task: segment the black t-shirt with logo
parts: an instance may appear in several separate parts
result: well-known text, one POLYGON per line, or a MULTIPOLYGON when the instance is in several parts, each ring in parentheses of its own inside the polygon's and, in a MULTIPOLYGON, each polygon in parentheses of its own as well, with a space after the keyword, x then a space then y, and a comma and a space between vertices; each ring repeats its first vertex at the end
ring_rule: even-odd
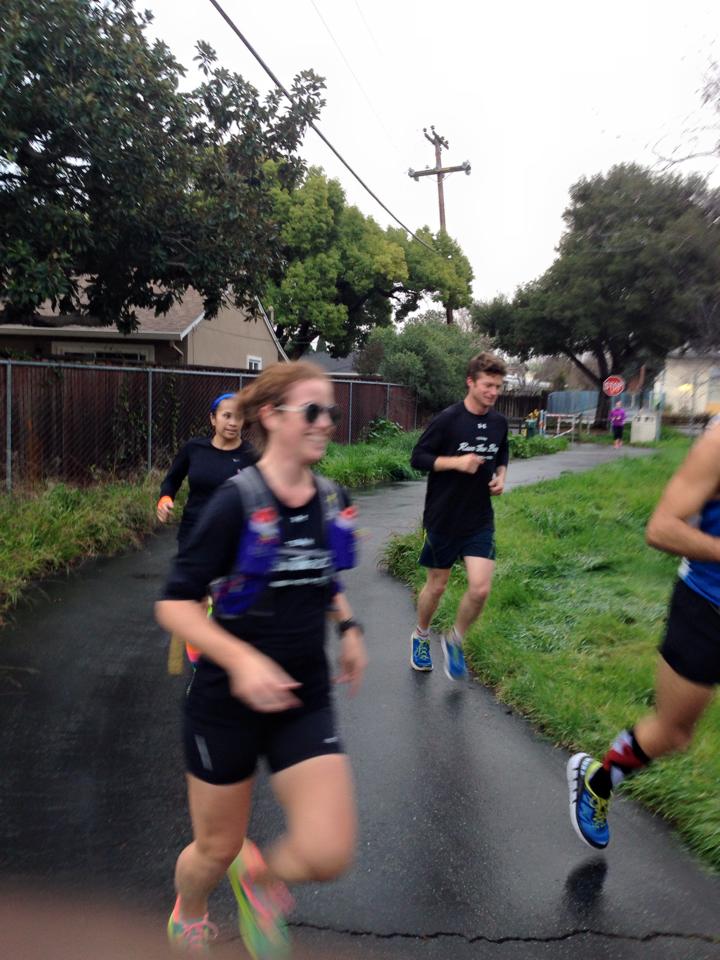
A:
POLYGON ((507 419, 492 409, 482 415, 472 414, 461 401, 445 409, 430 422, 412 452, 411 463, 414 468, 429 472, 422 526, 427 530, 453 537, 463 537, 493 524, 493 510, 488 485, 497 467, 507 465, 509 457, 507 419), (475 474, 468 474, 453 470, 433 472, 433 465, 437 456, 460 456, 472 452, 485 460, 475 474))
MULTIPOLYGON (((284 544, 293 548, 294 556, 285 569, 276 565, 269 582, 282 584, 264 590, 246 612, 222 622, 226 629, 277 659, 281 659, 285 654, 306 653, 310 646, 323 644, 330 582, 332 578, 332 560, 328 553, 326 567, 319 566, 318 554, 327 546, 320 499, 318 492, 302 507, 290 507, 279 501, 268 491, 269 501, 278 512, 281 538, 284 544)), ((200 600, 207 596, 211 582, 229 575, 233 571, 239 544, 247 524, 241 496, 233 482, 226 482, 212 496, 195 526, 185 549, 176 559, 163 593, 165 600, 200 600)), ((341 489, 340 508, 347 506, 350 500, 341 489)))
MULTIPOLYGON (((319 565, 318 550, 327 547, 320 496, 317 492, 308 503, 300 507, 289 507, 270 495, 279 516, 282 542, 293 548, 294 556, 286 568, 276 567, 271 580, 285 585, 266 587, 248 610, 236 617, 218 620, 225 630, 254 646, 277 662, 292 676, 304 684, 296 693, 305 702, 325 702, 328 697, 329 676, 324 646, 325 642, 327 614, 333 595, 331 557, 324 568, 319 565)), ((211 582, 232 573, 246 521, 241 497, 233 483, 227 481, 211 498, 201 515, 184 550, 177 557, 162 596, 170 600, 200 600, 208 595, 211 582)), ((190 702, 196 715, 234 714, 238 710, 233 706, 226 672, 206 658, 201 658, 193 681, 190 702)), ((345 491, 340 490, 340 510, 351 503, 345 491)))

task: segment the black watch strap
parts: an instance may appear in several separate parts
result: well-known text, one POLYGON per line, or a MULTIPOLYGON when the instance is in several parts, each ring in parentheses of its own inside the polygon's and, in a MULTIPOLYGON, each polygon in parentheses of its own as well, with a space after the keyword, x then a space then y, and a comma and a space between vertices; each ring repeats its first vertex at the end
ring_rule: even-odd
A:
POLYGON ((341 636, 348 630, 355 627, 359 628, 362 632, 362 627, 360 623, 353 618, 349 618, 338 622, 337 627, 338 634, 341 636))

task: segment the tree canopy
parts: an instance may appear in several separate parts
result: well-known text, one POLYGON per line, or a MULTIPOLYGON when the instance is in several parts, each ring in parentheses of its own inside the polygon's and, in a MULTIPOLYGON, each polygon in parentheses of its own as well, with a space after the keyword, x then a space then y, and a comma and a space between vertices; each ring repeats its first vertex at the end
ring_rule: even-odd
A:
POLYGON ((466 391, 465 382, 468 362, 473 355, 486 347, 486 341, 475 332, 464 331, 455 325, 448 325, 444 314, 438 311, 430 310, 407 322, 400 332, 393 328, 378 328, 371 333, 365 350, 361 353, 357 366, 359 373, 370 374, 379 373, 384 379, 406 385, 417 391, 418 399, 424 409, 433 412, 440 410, 462 397, 466 391))
POLYGON ((607 375, 632 373, 640 364, 661 361, 669 351, 693 337, 720 296, 720 222, 711 212, 718 200, 701 178, 656 174, 635 165, 619 165, 603 175, 581 180, 571 188, 571 202, 564 214, 566 229, 559 245, 557 259, 543 276, 519 289, 513 299, 500 298, 474 307, 474 318, 478 328, 495 336, 500 347, 523 358, 533 355, 565 355, 599 387, 607 375), (597 372, 582 361, 588 353, 596 360, 597 372))
POLYGON ((319 115, 323 82, 310 71, 297 75, 291 89, 296 103, 286 104, 277 90, 263 97, 239 75, 218 67, 213 49, 198 42, 197 59, 205 80, 191 92, 179 92, 178 83, 185 71, 162 41, 150 43, 144 34, 152 15, 134 11, 132 0, 5 0, 0 45, 0 297, 5 321, 26 319, 48 298, 64 312, 88 312, 128 332, 135 326, 134 306, 166 310, 192 284, 203 296, 207 315, 212 317, 229 294, 237 304, 252 307, 270 277, 280 277, 284 266, 274 214, 273 186, 298 183, 304 167, 296 151, 309 121, 319 115), (271 182, 265 172, 267 160, 276 161, 271 182))
POLYGON ((427 228, 419 233, 432 250, 407 237, 402 229, 382 229, 375 221, 347 202, 340 182, 327 178, 321 169, 312 168, 299 187, 275 186, 275 210, 286 268, 281 279, 268 284, 264 300, 273 307, 279 340, 292 356, 302 354, 317 336, 321 336, 333 356, 344 356, 365 342, 372 329, 389 325, 393 318, 400 320, 418 308, 424 297, 452 306, 470 305, 471 266, 457 244, 444 233, 434 237, 427 228))

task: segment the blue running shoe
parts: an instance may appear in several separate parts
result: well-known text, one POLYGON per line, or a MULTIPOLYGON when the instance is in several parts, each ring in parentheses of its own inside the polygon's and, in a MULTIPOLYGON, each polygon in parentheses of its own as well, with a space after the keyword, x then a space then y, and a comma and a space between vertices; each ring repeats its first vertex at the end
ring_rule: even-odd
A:
POLYGON ((424 672, 431 671, 433 667, 429 646, 429 638, 420 638, 414 632, 411 636, 411 665, 415 670, 424 672))
POLYGON ((585 753, 577 753, 567 763, 567 776, 570 799, 570 815, 573 828, 583 842, 595 849, 604 849, 609 843, 610 835, 607 819, 609 804, 609 799, 598 796, 589 785, 589 780, 600 767, 601 763, 585 753))
POLYGON ((444 634, 441 639, 441 644, 444 657, 444 670, 446 675, 449 679, 454 681, 466 679, 468 675, 462 645, 454 640, 451 633, 444 634))

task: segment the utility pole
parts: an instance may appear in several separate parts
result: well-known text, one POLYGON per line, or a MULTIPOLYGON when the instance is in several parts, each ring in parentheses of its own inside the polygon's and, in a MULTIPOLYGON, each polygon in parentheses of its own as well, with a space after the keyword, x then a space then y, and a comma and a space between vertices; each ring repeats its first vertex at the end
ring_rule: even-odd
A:
MULTIPOLYGON (((442 148, 449 149, 448 141, 437 133, 431 124, 432 135, 428 134, 427 128, 423 128, 424 137, 435 147, 435 168, 416 171, 410 168, 407 175, 419 182, 419 177, 435 175, 437 180, 440 226, 441 232, 447 232, 446 225, 443 182, 446 175, 456 172, 463 172, 469 175, 471 171, 470 163, 466 161, 458 166, 442 167, 442 148)), ((448 324, 453 324, 453 312, 449 306, 446 310, 448 324)))

